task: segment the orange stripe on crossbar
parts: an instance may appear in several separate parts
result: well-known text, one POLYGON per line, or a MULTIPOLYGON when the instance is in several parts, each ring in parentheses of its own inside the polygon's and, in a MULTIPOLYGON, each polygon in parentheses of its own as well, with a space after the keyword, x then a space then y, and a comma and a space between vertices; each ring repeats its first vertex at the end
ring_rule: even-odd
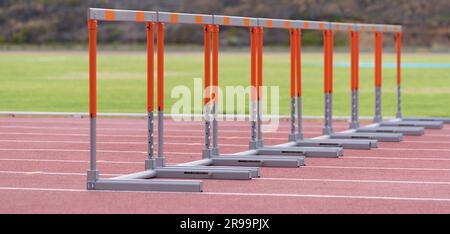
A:
POLYGON ((223 21, 224 25, 229 25, 230 23, 230 18, 226 16, 223 18, 223 21))
POLYGON ((250 27, 250 19, 246 18, 244 18, 243 21, 244 26, 248 27, 249 25, 250 27))
POLYGON ((284 25, 283 23, 284 28, 290 28, 291 26, 290 22, 288 21, 284 21, 284 25))
POLYGON ((352 25, 349 24, 347 27, 348 31, 352 31, 352 25))
POLYGON ((179 19, 179 16, 176 14, 171 14, 170 17, 170 22, 173 23, 178 23, 179 19))
POLYGON ((195 23, 198 24, 202 24, 203 22, 203 17, 201 16, 195 16, 195 23))
POLYGON ((335 30, 338 31, 340 30, 340 25, 339 24, 335 24, 335 30))
POLYGON ((310 25, 309 26, 309 22, 304 22, 303 26, 305 30, 306 29, 309 29, 310 25))
POLYGON ((361 25, 361 31, 364 32, 366 31, 366 26, 365 25, 361 25))
POLYGON ((319 23, 319 27, 322 31, 325 27, 325 24, 322 22, 319 23))
POLYGON ((135 18, 137 22, 143 22, 144 20, 144 12, 140 11, 137 11, 135 15, 135 18))
POLYGON ((112 10, 106 10, 105 13, 105 20, 107 20, 111 21, 115 20, 115 12, 112 10))
POLYGON ((384 32, 387 32, 388 30, 387 24, 386 26, 385 24, 383 28, 384 32))
POLYGON ((267 27, 272 28, 273 26, 273 21, 270 19, 268 19, 267 22, 267 27))

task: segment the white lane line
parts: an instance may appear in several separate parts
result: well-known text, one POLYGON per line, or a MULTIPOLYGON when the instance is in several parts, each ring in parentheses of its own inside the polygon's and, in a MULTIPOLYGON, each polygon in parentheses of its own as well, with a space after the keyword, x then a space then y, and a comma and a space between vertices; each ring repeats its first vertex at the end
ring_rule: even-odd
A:
MULTIPOLYGON (((0 174, 17 174, 32 175, 36 174, 45 175, 51 175, 60 176, 62 175, 67 176, 65 175, 72 176, 86 176, 86 173, 80 173, 62 172, 53 172, 35 171, 0 171, 0 174)), ((101 176, 119 176, 123 174, 103 174, 102 172, 101 176)))
MULTIPOLYGON (((435 160, 449 161, 450 158, 425 158, 427 157, 421 158, 416 158, 394 157, 385 157, 363 156, 344 156, 343 159, 368 159, 381 160, 379 159, 386 160, 422 160, 426 161, 435 160)), ((40 149, 8 148, 0 148, 0 151, 19 151, 31 152, 35 151, 48 152, 89 152, 89 149, 50 149, 52 148, 46 149, 40 149)), ((147 151, 132 151, 112 150, 97 150, 97 152, 106 153, 130 153, 143 154, 147 154, 147 151)), ((201 153, 191 152, 176 152, 166 151, 165 154, 176 155, 198 155, 201 153)))
MULTIPOLYGON (((89 163, 89 161, 85 160, 73 160, 53 159, 38 159, 22 158, 18 159, 10 158, 0 158, 0 161, 16 161, 35 162, 48 162, 67 163, 89 163)), ((95 161, 98 163, 115 164, 141 164, 144 162, 132 161, 118 161, 100 160, 95 161)))
MULTIPOLYGON (((11 129, 45 129, 50 130, 48 129, 59 130, 83 130, 87 132, 90 129, 86 127, 54 127, 50 126, 46 127, 28 126, 0 126, 0 128, 11 129)), ((97 130, 104 130, 125 131, 129 132, 136 131, 144 131, 144 132, 148 129, 144 128, 113 128, 97 127, 97 130)), ((178 128, 171 129, 165 128, 164 131, 167 132, 192 132, 195 130, 193 129, 188 129, 177 127, 178 128)), ((248 133, 251 131, 243 130, 238 130, 222 129, 219 131, 223 132, 238 133, 248 133)), ((278 131, 274 132, 269 132, 272 134, 276 133, 281 134, 287 134, 290 132, 288 131, 278 131)), ((199 133, 201 133, 199 127, 198 129, 199 133)), ((314 133, 319 133, 319 131, 315 132, 311 132, 314 133)), ((310 132, 304 132, 307 133, 312 133, 310 132)))
MULTIPOLYGON (((319 166, 312 166, 308 165, 303 168, 303 170, 308 169, 350 169, 373 170, 395 170, 418 171, 450 171, 450 169, 444 168, 412 168, 390 167, 375 167, 353 166, 329 166, 325 165, 319 166)), ((69 160, 35 159, 14 159, 8 158, 6 159, 0 159, 0 161, 20 161, 43 162, 51 162, 72 163, 88 163, 88 161, 78 160, 69 160)), ((122 164, 142 164, 142 162, 108 161, 104 160, 100 160, 96 161, 101 163, 122 164)), ((169 163, 166 165, 176 165, 176 163, 169 163)))
POLYGON ((383 157, 359 156, 344 156, 346 160, 347 159, 365 159, 384 160, 393 160, 412 161, 416 160, 421 161, 450 161, 450 158, 428 158, 424 157, 420 158, 414 157, 407 158, 403 157, 383 157))
MULTIPOLYGON (((54 152, 88 152, 91 150, 87 149, 32 149, 26 148, 28 149, 12 148, 0 148, 0 151, 35 151, 54 152)), ((108 153, 134 153, 145 154, 148 152, 142 151, 126 151, 108 150, 97 150, 97 152, 108 153)))
MULTIPOLYGON (((88 117, 83 121, 57 121, 53 120, 47 121, 21 120, 15 119, 11 121, 11 119, 0 118, 0 123, 22 123, 39 124, 46 123, 53 124, 57 123, 58 124, 77 124, 84 125, 88 124, 88 117)), ((101 119, 101 124, 108 125, 127 126, 131 126, 142 125, 144 128, 146 125, 146 121, 143 117, 140 121, 133 120, 130 124, 130 121, 126 119, 123 121, 109 121, 106 119, 101 119)), ((226 120, 219 123, 223 126, 236 126, 236 124, 241 124, 247 126, 249 125, 249 121, 235 121, 237 120, 230 121, 226 120)), ((203 121, 201 120, 199 121, 183 121, 182 125, 198 126, 201 127, 203 126, 203 121)), ((315 121, 304 121, 304 127, 308 127, 311 125, 315 127, 322 127, 323 123, 315 121)), ((289 128, 289 120, 288 119, 284 120, 280 120, 280 126, 284 127, 289 128)), ((333 122, 333 125, 339 126, 343 126, 343 127, 349 124, 345 122, 341 122, 333 122)), ((168 124, 175 124, 180 123, 172 120, 168 124)))
MULTIPOLYGON (((412 161, 450 161, 450 158, 434 158, 436 157, 430 158, 424 157, 420 158, 414 157, 383 157, 361 156, 345 156, 345 159, 359 159, 386 160, 391 160, 412 161)), ((0 149, 0 151, 40 151, 59 152, 78 151, 83 152, 87 152, 90 150, 67 150, 61 149, 63 150, 57 149, 0 149)), ((177 154, 186 155, 199 155, 199 153, 177 152, 164 152, 167 154, 173 155, 177 154)), ((148 153, 143 151, 141 151, 143 152, 137 151, 102 151, 111 153, 112 152, 117 153, 128 152, 144 154, 148 153)), ((4 159, 0 159, 1 160, 6 160, 4 159)))
POLYGON ((305 198, 330 199, 347 199, 370 200, 391 200, 414 201, 443 202, 450 202, 450 198, 416 197, 403 197, 381 196, 366 196, 344 195, 322 194, 310 194, 268 193, 244 193, 222 192, 205 192, 197 193, 175 192, 152 192, 120 191, 88 191, 84 189, 74 189, 54 188, 20 187, 0 187, 0 190, 9 191, 33 191, 56 192, 73 192, 96 193, 100 192, 105 193, 132 193, 139 194, 137 193, 150 194, 179 194, 180 196, 184 196, 187 194, 199 196, 211 195, 226 196, 231 196, 264 197, 282 197, 305 198))
MULTIPOLYGON (((0 142, 11 143, 46 143, 44 144, 53 143, 74 144, 90 144, 90 142, 88 141, 61 141, 39 140, 0 140, 0 142)), ((145 146, 148 144, 144 141, 134 142, 107 142, 97 141, 97 145, 98 144, 127 145, 141 145, 145 146)), ((172 145, 194 146, 202 146, 205 144, 203 143, 189 143, 171 142, 167 142, 167 141, 163 144, 172 145)), ((244 144, 228 144, 222 143, 221 146, 234 147, 248 147, 248 145, 244 144)))
MULTIPOLYGON (((56 143, 77 144, 89 144, 89 141, 51 141, 47 140, 43 141, 35 140, 0 140, 0 142, 19 143, 25 143, 23 142, 32 143, 56 143)), ((373 150, 384 151, 429 151, 446 152, 450 152, 450 149, 442 149, 420 148, 414 149, 408 148, 378 148, 373 150)), ((135 142, 103 142, 99 141, 96 143, 101 144, 130 144, 141 145, 145 145, 147 144, 143 141, 135 142)), ((202 146, 205 144, 203 143, 191 143, 169 142, 165 142, 165 144, 172 145, 177 145, 198 146, 202 146)), ((226 144, 222 143, 221 145, 223 146, 234 147, 248 147, 248 145, 244 144, 226 144)))
POLYGON ((213 195, 236 196, 248 196, 271 197, 285 197, 306 198, 310 198, 333 199, 348 199, 371 200, 392 200, 415 201, 423 201, 444 202, 450 202, 450 198, 435 198, 413 197, 401 197, 379 196, 366 196, 344 195, 335 195, 329 194, 331 195, 321 194, 291 194, 269 193, 237 193, 215 192, 205 192, 202 194, 209 195, 213 195))
MULTIPOLYGON (((338 179, 316 178, 255 178, 252 180, 273 181, 296 181, 300 182, 304 181, 311 182, 326 182, 349 183, 379 183, 384 184, 382 183, 391 184, 420 184, 441 185, 450 185, 450 180, 449 182, 445 181, 415 181, 413 180, 409 181, 401 180, 403 181, 389 180, 366 180, 344 179, 338 179)), ((0 174, 16 174, 31 175, 35 174, 56 176, 60 175, 77 176, 86 176, 86 173, 79 173, 57 172, 33 171, 0 171, 0 174)), ((120 176, 123 174, 100 174, 103 176, 120 176)))
MULTIPOLYGON (((64 136, 85 137, 89 137, 89 134, 80 134, 58 133, 32 133, 10 132, 5 132, 1 134, 3 135, 7 135, 28 136, 64 136)), ((97 134, 97 137, 113 137, 134 138, 142 138, 146 139, 147 135, 144 133, 141 135, 128 135, 106 134, 97 134)), ((219 139, 249 139, 249 137, 233 136, 219 136, 219 139)), ((186 139, 186 136, 173 135, 169 135, 165 134, 164 137, 167 138, 177 138, 186 139)), ((286 138, 284 137, 264 137, 264 139, 273 140, 286 140, 286 138)), ((189 136, 190 139, 194 138, 197 139, 204 139, 204 136, 189 136)))
MULTIPOLYGON (((27 152, 32 151, 53 152, 88 152, 91 150, 87 149, 35 149, 7 148, 0 148, 0 151, 25 151, 27 152)), ((113 150, 97 150, 97 152, 106 153, 132 153, 143 154, 147 154, 147 152, 145 151, 133 151, 113 150)), ((180 152, 174 152, 166 151, 165 154, 171 154, 192 155, 200 155, 201 153, 180 152)))
POLYGON ((366 167, 348 166, 305 166, 304 169, 311 168, 333 169, 353 169, 372 170, 403 170, 422 171, 450 171, 450 169, 442 168, 404 168, 384 167, 366 167))
MULTIPOLYGON (((0 126, 0 128, 13 129, 43 129, 50 130, 48 129, 59 130, 82 130, 88 132, 90 128, 84 127, 50 127, 22 126, 0 126)), ((137 129, 129 128, 113 128, 97 127, 97 130, 108 130, 115 131, 138 132, 145 132, 147 128, 135 128, 137 129)), ((182 132, 197 133, 193 131, 197 129, 189 129, 181 128, 176 126, 176 128, 170 129, 166 127, 163 132, 178 132, 176 133, 182 132)), ((225 129, 221 129, 220 132, 224 133, 242 133, 246 134, 251 132, 250 131, 244 130, 225 129)), ((289 129, 285 130, 280 130, 268 132, 262 132, 269 134, 289 134, 289 129)), ((314 134, 319 136, 322 135, 320 131, 303 131, 304 134, 314 134)), ((198 133, 201 134, 202 132, 198 129, 198 133)))
POLYGON ((429 151, 446 152, 450 152, 450 149, 440 149, 422 148, 416 148, 418 149, 412 148, 378 148, 374 150, 391 151, 429 151))
MULTIPOLYGON (((82 134, 60 133, 36 133, 16 132, 3 132, 2 135, 6 135, 29 136, 61 136, 88 137, 90 134, 82 134)), ((141 135, 132 135, 110 134, 97 134, 97 137, 112 137, 135 138, 148 138, 144 133, 141 135)), ((402 141, 402 143, 410 143, 431 144, 450 144, 450 141, 435 141, 432 140, 428 141, 402 141)), ((248 139, 248 137, 236 136, 219 136, 219 139, 248 139)), ((187 136, 171 135, 167 135, 167 134, 163 137, 168 138, 178 138, 185 139, 187 136)), ((264 137, 264 139, 273 140, 286 140, 286 137, 264 137)), ((204 139, 204 136, 189 136, 189 138, 204 139)))
POLYGON ((413 143, 428 144, 450 144, 450 141, 437 141, 432 140, 428 141, 401 141, 404 143, 413 143))
MULTIPOLYGON (((391 184, 389 183, 398 184, 420 184, 443 185, 450 185, 450 182, 442 181, 411 181, 379 180, 366 180, 344 179, 337 179, 315 178, 254 178, 254 180, 271 181, 297 181, 301 182, 301 181, 324 182, 332 182, 355 183, 382 183, 391 184)), ((31 171, 0 171, 0 174, 18 174, 31 175, 35 174, 48 175, 60 175, 81 176, 86 176, 86 173, 80 173, 58 172, 31 171)), ((100 174, 103 176, 119 176, 123 174, 100 174)))
POLYGON ((303 182, 301 181, 316 182, 332 182, 353 183, 379 183, 384 184, 382 183, 391 184, 421 184, 442 185, 450 185, 450 182, 432 181, 407 181, 385 180, 365 180, 343 179, 324 179, 304 178, 256 178, 253 180, 258 180, 279 181, 296 181, 303 182))

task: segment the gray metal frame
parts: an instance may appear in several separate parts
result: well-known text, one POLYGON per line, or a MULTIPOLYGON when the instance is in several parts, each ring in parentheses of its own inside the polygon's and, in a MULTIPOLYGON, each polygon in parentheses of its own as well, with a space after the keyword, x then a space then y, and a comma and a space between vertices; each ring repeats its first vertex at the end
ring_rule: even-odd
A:
POLYGON ((401 119, 407 121, 420 121, 418 122, 425 121, 440 121, 444 123, 445 124, 450 124, 450 118, 446 118, 432 117, 405 117, 401 119))
POLYGON ((375 113, 373 122, 378 123, 380 123, 382 120, 382 115, 381 92, 381 87, 376 87, 375 90, 375 113))
POLYGON ((353 90, 351 94, 351 116, 350 129, 356 129, 360 127, 359 120, 359 93, 357 90, 353 90))
POLYGON ((428 129, 442 129, 444 124, 443 121, 415 121, 399 119, 394 119, 392 120, 379 123, 381 127, 422 127, 428 129))

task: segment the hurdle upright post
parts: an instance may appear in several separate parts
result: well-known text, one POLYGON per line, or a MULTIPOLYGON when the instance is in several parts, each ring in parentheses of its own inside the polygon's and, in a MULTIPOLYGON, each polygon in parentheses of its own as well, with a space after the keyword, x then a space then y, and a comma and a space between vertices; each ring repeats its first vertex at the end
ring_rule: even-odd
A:
POLYGON ((147 40, 147 113, 148 139, 148 156, 145 162, 145 170, 155 169, 154 154, 154 22, 146 22, 147 40))
POLYGON ((156 24, 157 28, 157 87, 158 93, 157 91, 158 121, 158 157, 155 162, 157 167, 161 167, 165 166, 165 162, 163 149, 164 141, 163 127, 164 119, 164 23, 159 22, 156 24))
POLYGON ((296 42, 297 44, 296 37, 296 29, 291 29, 289 30, 290 38, 290 133, 288 139, 288 141, 296 141, 295 128, 295 111, 296 79, 296 59, 297 47, 296 42))
POLYGON ((324 90, 325 96, 324 94, 325 109, 324 113, 325 125, 323 129, 323 135, 329 135, 333 133, 332 122, 332 93, 333 71, 333 30, 325 30, 324 33, 324 90))
POLYGON ((203 25, 204 35, 204 108, 205 130, 205 142, 203 152, 203 158, 206 159, 211 157, 211 135, 210 108, 211 102, 210 104, 211 98, 211 77, 210 73, 211 67, 211 32, 210 25, 203 25))
POLYGON ((402 118, 401 107, 401 56, 402 38, 402 34, 401 32, 397 32, 396 35, 396 53, 397 73, 397 110, 396 117, 398 118, 402 118))
POLYGON ((263 27, 258 27, 257 34, 256 32, 257 38, 257 134, 257 139, 258 147, 263 147, 262 126, 262 96, 263 86, 262 88, 263 80, 263 33, 264 35, 263 27))
POLYGON ((375 109, 374 122, 379 124, 382 120, 381 105, 381 101, 382 73, 382 36, 383 36, 382 32, 375 32, 374 35, 375 41, 374 39, 375 47, 375 109))
POLYGON ((250 71, 251 81, 251 100, 250 107, 251 135, 251 139, 249 145, 252 150, 257 148, 257 116, 258 116, 257 111, 257 92, 258 94, 257 87, 257 42, 256 37, 257 27, 250 27, 250 43, 251 65, 250 71))
POLYGON ((97 90, 96 85, 97 73, 96 69, 97 63, 96 55, 97 56, 97 20, 88 20, 89 40, 89 100, 90 122, 90 167, 87 173, 87 189, 94 189, 95 183, 98 179, 99 175, 99 171, 97 170, 96 159, 96 128, 97 106, 97 90))
POLYGON ((351 116, 350 129, 355 129, 359 128, 359 32, 356 30, 350 32, 351 42, 351 80, 351 116))
POLYGON ((218 101, 219 95, 218 97, 219 92, 218 76, 218 72, 219 50, 219 25, 211 25, 212 51, 212 80, 213 90, 212 94, 213 104, 212 111, 213 109, 213 139, 212 154, 216 156, 219 155, 218 140, 218 101))
POLYGON ((295 45, 296 49, 295 54, 296 79, 296 87, 297 109, 297 131, 296 140, 301 140, 303 139, 302 120, 302 83, 301 56, 301 29, 296 29, 295 32, 295 45))

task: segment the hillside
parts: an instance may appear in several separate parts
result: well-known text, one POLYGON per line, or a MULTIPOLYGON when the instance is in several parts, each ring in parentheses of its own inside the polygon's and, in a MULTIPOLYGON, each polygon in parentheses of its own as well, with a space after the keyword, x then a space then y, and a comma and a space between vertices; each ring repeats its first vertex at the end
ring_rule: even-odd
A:
MULTIPOLYGON (((169 0, 159 1, 148 1, 132 0, 124 1, 102 0, 37 0, 33 1, 23 0, 0 0, 0 43, 29 43, 33 44, 54 43, 83 43, 87 40, 86 25, 86 8, 92 7, 157 10, 215 14, 221 14, 294 19, 329 20, 335 21, 401 24, 405 26, 405 43, 410 46, 443 47, 447 48, 450 43, 450 0, 341 0, 337 1, 321 0, 227 0, 218 1, 204 0, 180 1, 169 0)), ((145 42, 145 34, 144 27, 138 24, 122 23, 118 24, 104 23, 100 28, 99 40, 103 42, 145 42)), ((167 33, 167 41, 173 43, 196 43, 201 42, 202 32, 199 28, 188 26, 170 26, 167 33)), ((226 35, 222 43, 233 45, 247 44, 248 34, 246 30, 230 28, 222 30, 222 34, 226 35)), ((274 44, 286 43, 288 38, 283 30, 274 30, 267 34, 264 42, 274 44)), ((304 43, 312 45, 320 43, 320 35, 316 32, 304 34, 304 43)), ((339 35, 337 42, 342 44, 347 43, 346 35, 339 35)))

